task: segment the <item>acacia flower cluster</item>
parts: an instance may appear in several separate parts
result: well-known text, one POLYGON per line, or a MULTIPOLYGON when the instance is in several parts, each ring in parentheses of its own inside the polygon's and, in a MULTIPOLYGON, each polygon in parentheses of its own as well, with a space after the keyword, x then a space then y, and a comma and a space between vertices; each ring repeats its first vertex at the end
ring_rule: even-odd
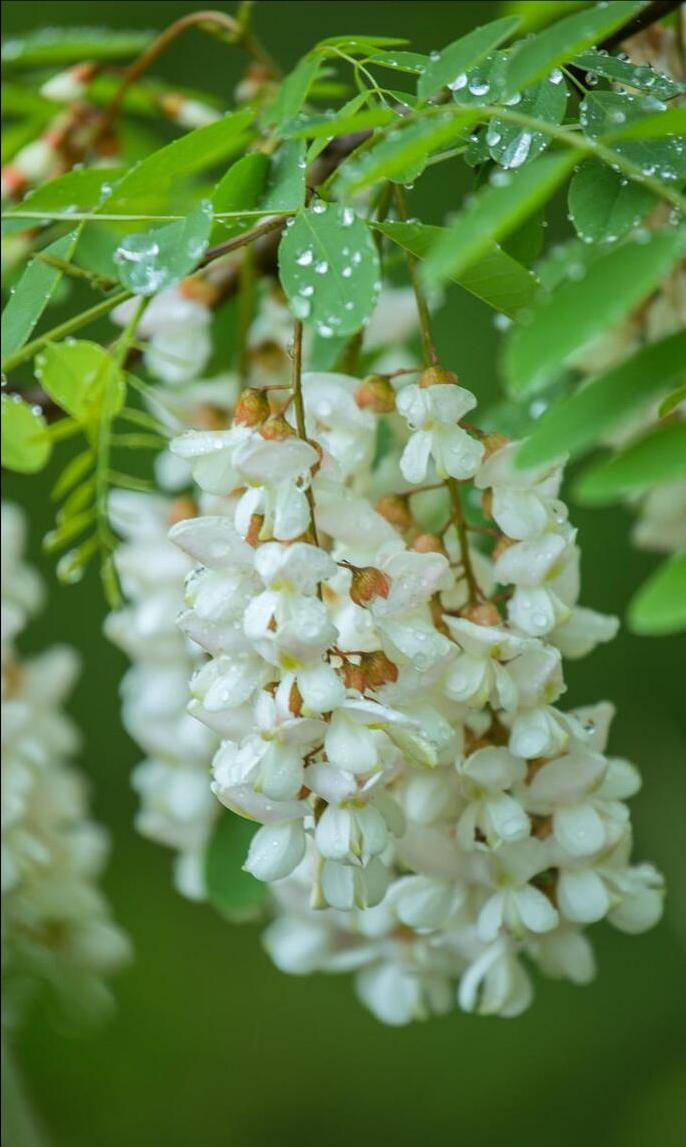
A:
POLYGON ((2 754, 2 850, 3 976, 10 988, 9 1015, 15 1021, 28 995, 41 984, 49 986, 70 1008, 97 1012, 111 1001, 105 979, 129 957, 129 940, 112 920, 109 907, 96 883, 108 853, 105 831, 89 818, 85 779, 68 763, 80 746, 78 732, 61 708, 79 669, 74 649, 60 645, 28 659, 19 656, 15 642, 42 600, 42 586, 34 570, 24 561, 25 521, 16 505, 2 504, 2 754))
POLYGON ((509 1016, 520 1013, 532 998, 527 960, 549 974, 585 983, 593 974, 593 955, 583 928, 604 917, 630 933, 653 925, 661 910, 661 877, 651 865, 630 863, 631 829, 626 801, 640 786, 634 766, 604 754, 612 709, 606 702, 566 713, 555 705, 564 692, 562 658, 581 656, 614 635, 618 622, 579 605, 579 552, 565 504, 559 500, 560 466, 522 473, 513 464, 518 445, 459 422, 477 403, 452 374, 435 365, 396 391, 388 377, 299 372, 297 326, 293 391, 285 400, 251 387, 240 395, 230 429, 186 432, 171 447, 189 463, 201 491, 222 498, 222 512, 190 518, 171 527, 172 540, 199 564, 188 580, 181 629, 210 655, 191 680, 193 713, 222 738, 213 762, 213 791, 226 807, 259 823, 245 862, 246 870, 272 886, 275 916, 264 939, 276 964, 288 972, 354 970, 360 999, 382 1020, 397 1024, 450 1008, 456 995, 464 1009, 509 1016), (379 416, 407 423, 399 463, 404 489, 383 492, 375 507, 370 498, 379 416), (427 532, 412 506, 426 479, 445 507, 439 531, 427 532), (463 516, 463 496, 471 487, 481 499, 484 525, 472 531, 463 516), (476 550, 476 537, 488 540, 490 553, 476 550))

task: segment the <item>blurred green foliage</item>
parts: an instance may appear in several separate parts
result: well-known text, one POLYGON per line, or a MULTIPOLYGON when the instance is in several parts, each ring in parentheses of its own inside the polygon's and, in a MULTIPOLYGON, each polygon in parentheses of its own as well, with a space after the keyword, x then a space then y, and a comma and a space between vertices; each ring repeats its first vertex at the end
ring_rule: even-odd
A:
MULTIPOLYGON (((621 1147, 676 1147, 686 1136, 683 969, 686 940, 686 886, 683 868, 686 727, 683 688, 684 640, 642 639, 624 633, 570 670, 568 705, 610 697, 618 707, 611 748, 640 764, 645 787, 634 803, 639 858, 650 857, 666 871, 669 889, 666 919, 653 933, 633 938, 594 928, 600 975, 590 989, 540 982, 533 1009, 517 1020, 482 1019, 459 1014, 400 1031, 380 1026, 354 1002, 346 978, 287 978, 275 970, 259 946, 259 927, 231 925, 208 908, 188 904, 171 887, 169 855, 133 832, 134 798, 127 781, 138 754, 120 727, 117 688, 126 662, 100 635, 105 605, 94 573, 77 591, 57 586, 51 564, 39 555, 39 539, 52 523, 48 492, 55 475, 51 467, 41 475, 7 479, 3 496, 26 505, 32 524, 32 555, 49 581, 49 605, 29 631, 26 649, 68 639, 82 651, 85 667, 71 707, 87 738, 82 765, 92 778, 95 813, 111 830, 114 848, 107 883, 117 914, 135 941, 136 962, 117 980, 118 1012, 105 1027, 77 1039, 53 1026, 44 1012, 35 1012, 17 1043, 18 1060, 54 1147, 225 1147, 275 1147, 360 1144, 471 1143, 483 1147, 587 1143, 621 1147)), ((256 6, 259 30, 268 47, 289 67, 317 38, 341 32, 392 34, 409 38, 416 51, 428 52, 497 14, 495 3, 291 2, 266 1, 256 6)), ((584 601, 598 609, 622 612, 631 591, 658 562, 630 548, 624 510, 574 510, 584 554, 584 601)), ((435 325, 442 358, 485 403, 496 398, 498 337, 487 307, 454 286, 435 325)), ((9 0, 4 9, 6 34, 52 24, 138 28, 161 27, 199 4, 118 1, 25 3, 9 0)), ((157 69, 165 79, 229 97, 243 64, 237 52, 193 32, 170 48, 157 69)), ((442 174, 420 190, 423 217, 439 224, 466 190, 442 174)))

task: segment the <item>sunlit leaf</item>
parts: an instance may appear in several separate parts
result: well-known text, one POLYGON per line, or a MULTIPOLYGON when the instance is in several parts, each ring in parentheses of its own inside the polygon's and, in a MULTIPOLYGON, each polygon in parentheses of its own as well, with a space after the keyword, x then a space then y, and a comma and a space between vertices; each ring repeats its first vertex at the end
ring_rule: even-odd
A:
POLYGON ((622 496, 651 487, 680 480, 686 477, 686 422, 676 422, 671 424, 661 425, 631 444, 623 450, 585 472, 577 482, 574 489, 575 496, 584 503, 596 505, 614 501, 622 496))
POLYGON ((263 114, 262 121, 264 125, 277 127, 298 114, 306 101, 308 94, 321 66, 321 57, 317 55, 309 55, 302 58, 290 74, 281 81, 276 97, 263 114))
POLYGON ((352 333, 360 328, 370 315, 378 297, 380 268, 377 250, 368 226, 348 207, 317 202, 309 209, 300 213, 290 227, 286 229, 279 250, 279 265, 280 279, 294 314, 305 323, 312 326, 325 338, 352 333))
POLYGON ((629 623, 634 632, 645 635, 656 635, 674 633, 686 628, 686 551, 668 558, 648 580, 633 598, 629 608, 629 623))
POLYGON ((601 242, 612 243, 621 238, 647 215, 655 203, 655 195, 644 186, 631 180, 604 164, 588 160, 574 174, 570 183, 568 200, 570 217, 577 233, 585 242, 601 242))
MULTIPOLYGON (((104 202, 107 193, 126 170, 121 167, 115 168, 85 168, 69 172, 46 183, 42 186, 28 193, 22 201, 6 212, 5 219, 11 220, 14 211, 20 212, 29 211, 38 215, 42 212, 72 214, 92 211, 104 202)), ((22 226, 29 227, 36 224, 26 221, 22 226)))
POLYGON ((220 914, 233 922, 242 922, 259 918, 268 895, 267 885, 242 869, 255 829, 254 824, 230 812, 223 812, 210 838, 205 857, 205 887, 209 901, 220 914))
POLYGON ((47 394, 69 415, 84 424, 100 417, 103 410, 110 416, 123 405, 125 389, 122 373, 112 357, 102 346, 86 340, 71 340, 65 342, 49 344, 36 358, 36 375, 47 394))
POLYGON ((673 78, 657 71, 648 63, 637 64, 595 49, 589 49, 572 60, 574 67, 585 70, 588 78, 601 77, 646 93, 660 100, 668 100, 682 92, 686 86, 673 78))
POLYGON ((686 331, 681 331, 639 349, 630 357, 590 381, 574 394, 556 404, 537 422, 530 437, 520 449, 517 461, 523 466, 533 466, 564 454, 575 456, 599 441, 636 410, 656 399, 686 368, 686 331))
POLYGON ((460 82, 462 76, 481 59, 510 37, 518 27, 519 21, 518 17, 505 17, 474 29, 442 50, 436 57, 429 57, 429 63, 420 75, 417 91, 420 99, 427 99, 443 88, 460 82))
POLYGON ((545 383, 573 352, 584 346, 638 305, 655 287, 686 251, 686 229, 660 231, 639 242, 631 241, 612 249, 592 262, 581 278, 563 281, 548 297, 543 298, 530 323, 513 331, 508 344, 504 362, 507 381, 513 393, 524 394, 532 392, 545 383))
POLYGON ((24 473, 32 473, 42 469, 47 462, 51 452, 51 443, 46 431, 46 423, 39 410, 26 403, 17 395, 8 395, 2 394, 2 464, 8 469, 24 473))
POLYGON ((547 201, 572 168, 574 159, 565 153, 540 158, 514 174, 500 172, 497 179, 477 193, 451 226, 445 229, 444 235, 429 254, 425 267, 427 283, 436 284, 460 275, 463 270, 487 252, 490 243, 501 239, 511 232, 547 201))

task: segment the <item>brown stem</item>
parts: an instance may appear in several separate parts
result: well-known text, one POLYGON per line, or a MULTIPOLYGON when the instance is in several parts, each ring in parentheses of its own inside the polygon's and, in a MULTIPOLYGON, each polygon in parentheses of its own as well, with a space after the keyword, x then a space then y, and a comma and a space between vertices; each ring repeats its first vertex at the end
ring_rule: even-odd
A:
POLYGON ((470 603, 475 603, 478 598, 478 589, 476 577, 473 568, 467 537, 468 527, 464 517, 462 509, 460 491, 458 483, 455 478, 447 478, 446 483, 450 496, 453 509, 452 517, 454 521, 459 545, 464 574, 468 589, 470 603))
POLYGON ((241 248, 267 234, 283 227, 284 223, 284 217, 269 219, 246 232, 213 247, 208 248, 203 257, 200 265, 204 266, 218 258, 241 248))
POLYGON ((241 46, 252 55, 276 78, 280 75, 280 70, 263 47, 252 34, 231 16, 218 10, 201 10, 189 13, 175 21, 164 30, 156 38, 126 70, 119 86, 112 99, 103 112, 93 142, 95 143, 108 133, 116 119, 126 92, 150 67, 167 48, 174 41, 189 28, 200 25, 214 25, 228 31, 233 38, 233 42, 241 46))
POLYGON ((604 40, 598 45, 599 49, 607 50, 612 48, 647 28, 680 7, 681 0, 654 0, 650 4, 604 40))
MULTIPOLYGON (((296 320, 294 326, 292 383, 293 397, 298 435, 301 440, 311 445, 307 435, 304 402, 302 388, 302 357, 303 325, 300 320, 296 320)), ((309 485, 306 494, 310 510, 312 536, 315 545, 319 545, 315 516, 315 508, 314 497, 311 485, 309 485)))

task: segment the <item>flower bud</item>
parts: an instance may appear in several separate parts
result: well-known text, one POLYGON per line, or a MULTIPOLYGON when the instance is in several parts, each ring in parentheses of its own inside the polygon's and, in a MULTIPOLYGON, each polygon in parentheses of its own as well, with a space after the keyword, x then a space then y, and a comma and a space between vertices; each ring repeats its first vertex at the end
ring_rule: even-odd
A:
POLYGON ((281 441, 295 436, 295 431, 282 414, 271 414, 260 427, 260 434, 264 439, 277 441, 281 441))
POLYGON ((376 374, 367 377, 360 383, 355 392, 355 401, 360 409, 368 409, 377 414, 390 413, 395 410, 395 393, 389 379, 381 375, 376 374))
POLYGON ((180 522, 197 516, 199 511, 197 503, 192 497, 187 495, 176 498, 171 504, 168 511, 167 520, 170 527, 180 522))
POLYGON ((409 548, 414 551, 420 553, 439 553, 445 555, 446 551, 441 538, 437 534, 424 533, 417 536, 411 543, 409 548))
POLYGON ((419 380, 419 386, 422 388, 428 388, 435 385, 451 385, 458 384, 458 376, 453 372, 449 371, 442 367, 438 366, 432 366, 425 369, 422 373, 419 380))
POLYGON ((390 578, 380 570, 372 566, 364 567, 356 567, 350 566, 352 573, 352 580, 349 592, 351 598, 355 604, 365 607, 378 597, 388 598, 391 584, 390 578))
POLYGON ((496 605, 492 602, 488 601, 469 604, 460 610, 460 616, 473 623, 478 625, 490 627, 501 625, 502 621, 501 615, 496 605))
POLYGON ((406 496, 395 494, 388 494, 381 497, 376 505, 376 511, 389 523, 402 531, 410 529, 414 523, 409 504, 409 500, 406 496))
POLYGON ((371 653, 361 653, 359 664, 346 663, 343 672, 346 687, 361 692, 371 688, 378 688, 388 683, 394 683, 398 677, 398 668, 381 650, 371 653))
POLYGON ((251 387, 246 387, 238 397, 234 413, 234 424, 250 427, 261 426, 270 416, 269 402, 265 392, 251 387))

